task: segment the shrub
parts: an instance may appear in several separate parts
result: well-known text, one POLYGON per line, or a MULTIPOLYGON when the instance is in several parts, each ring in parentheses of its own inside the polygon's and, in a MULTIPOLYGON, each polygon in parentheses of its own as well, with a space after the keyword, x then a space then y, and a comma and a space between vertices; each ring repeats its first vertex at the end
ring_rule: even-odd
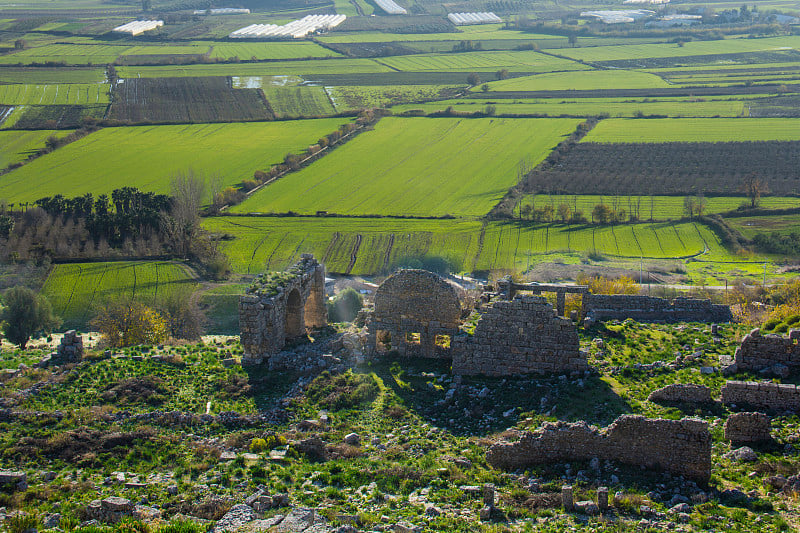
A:
POLYGON ((348 288, 341 292, 332 300, 327 302, 328 321, 333 322, 352 322, 355 318, 359 311, 363 306, 363 297, 354 288, 348 288))
POLYGON ((377 397, 379 390, 378 384, 372 375, 364 374, 355 374, 351 371, 335 376, 325 371, 312 381, 307 392, 307 398, 321 407, 334 410, 338 410, 356 407, 364 403, 371 402, 377 397))
POLYGON ((4 294, 4 306, 0 315, 2 323, 3 332, 9 341, 24 349, 30 337, 37 332, 48 333, 61 322, 55 317, 49 302, 46 298, 25 287, 18 286, 10 289, 4 294))
POLYGON ((266 440, 262 438, 253 438, 250 443, 249 448, 252 453, 260 453, 268 449, 266 440))
POLYGON ((142 344, 158 344, 166 340, 169 329, 166 319, 159 313, 153 309, 137 301, 127 299, 109 303, 102 307, 96 317, 91 321, 91 325, 101 332, 107 343, 113 347, 121 347, 142 344))

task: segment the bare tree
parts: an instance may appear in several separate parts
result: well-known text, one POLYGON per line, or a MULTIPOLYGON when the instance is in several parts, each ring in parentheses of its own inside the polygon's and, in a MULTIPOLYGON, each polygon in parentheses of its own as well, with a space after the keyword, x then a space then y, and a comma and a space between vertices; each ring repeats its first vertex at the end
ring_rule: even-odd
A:
POLYGON ((750 200, 750 207, 754 208, 758 206, 760 198, 763 194, 769 193, 769 189, 767 183, 761 179, 760 180, 754 172, 745 178, 740 186, 739 190, 747 195, 750 200))
POLYGON ((180 173, 173 177, 170 183, 172 199, 172 208, 167 225, 175 252, 184 257, 188 256, 194 239, 200 227, 200 210, 202 206, 206 187, 205 180, 190 169, 187 173, 180 173))

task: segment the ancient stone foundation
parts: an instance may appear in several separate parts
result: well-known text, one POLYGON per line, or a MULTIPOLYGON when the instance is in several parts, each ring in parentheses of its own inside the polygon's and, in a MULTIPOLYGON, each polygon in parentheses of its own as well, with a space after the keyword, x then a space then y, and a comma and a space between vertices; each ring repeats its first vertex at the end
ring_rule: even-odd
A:
POLYGON ((771 424, 770 417, 763 413, 749 412, 733 413, 727 420, 724 427, 725 439, 737 443, 762 442, 771 440, 771 424))
POLYGON ((708 403, 712 402, 711 392, 709 388, 705 386, 692 384, 671 384, 654 391, 648 396, 648 400, 654 402, 675 402, 698 403, 708 403))
POLYGON ((800 411, 800 389, 791 384, 778 384, 770 382, 753 382, 729 381, 721 388, 721 399, 723 403, 729 405, 744 406, 771 411, 800 411))
POLYGON ((368 328, 367 350, 371 353, 394 350, 402 356, 437 358, 451 358, 450 351, 451 338, 458 330, 462 314, 461 296, 462 290, 436 274, 425 270, 405 269, 394 273, 380 285, 375 294, 375 309, 368 328))
POLYGON ((583 295, 583 316, 593 320, 623 319, 630 318, 638 321, 691 322, 730 322, 732 318, 730 307, 726 305, 712 304, 710 300, 686 298, 676 298, 672 300, 641 295, 596 295, 587 293, 583 295))
POLYGON ((792 330, 788 336, 776 335, 762 335, 757 328, 744 337, 741 344, 735 352, 734 361, 738 369, 759 371, 779 365, 784 365, 792 369, 800 368, 800 330, 792 330))
POLYGON ((453 339, 453 373, 468 375, 482 374, 491 376, 580 371, 588 369, 586 357, 580 350, 578 334, 575 327, 570 320, 557 317, 553 308, 543 296, 517 296, 511 301, 496 301, 489 305, 480 317, 473 335, 461 334, 453 339))
POLYGON ((306 329, 324 327, 327 322, 324 288, 325 270, 310 254, 303 254, 301 260, 285 272, 264 274, 258 277, 240 298, 239 305, 239 319, 242 343, 244 350, 242 362, 246 364, 257 364, 277 353, 284 347, 286 341, 306 335, 306 329))
POLYGON ((509 470, 524 468, 531 465, 563 461, 588 460, 595 457, 650 469, 659 469, 704 483, 709 480, 711 467, 711 436, 706 422, 694 419, 671 420, 651 419, 636 415, 623 415, 605 429, 599 430, 584 423, 546 423, 537 431, 524 433, 518 442, 500 441, 490 447, 487 453, 487 460, 493 466, 509 470))

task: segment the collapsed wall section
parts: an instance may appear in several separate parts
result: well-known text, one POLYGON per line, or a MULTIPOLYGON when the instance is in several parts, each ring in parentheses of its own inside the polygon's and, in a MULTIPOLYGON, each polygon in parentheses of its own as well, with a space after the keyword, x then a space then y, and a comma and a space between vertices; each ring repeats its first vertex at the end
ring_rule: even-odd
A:
POLYGON ((710 300, 678 297, 672 300, 642 295, 599 295, 587 293, 583 295, 583 316, 595 320, 624 319, 629 318, 639 321, 692 322, 730 322, 733 317, 728 305, 712 304, 710 300))
POLYGON ((771 334, 762 336, 759 329, 754 329, 744 337, 741 344, 736 350, 734 359, 738 369, 743 370, 753 370, 758 371, 778 365, 784 365, 792 369, 800 368, 800 330, 793 330, 786 336, 771 334))
POLYGON ((688 418, 679 420, 650 419, 637 415, 622 415, 607 428, 600 430, 583 422, 575 423, 545 423, 538 431, 524 433, 518 442, 500 441, 491 446, 487 453, 487 460, 492 466, 508 470, 525 468, 532 465, 564 461, 589 460, 594 457, 645 468, 662 470, 704 483, 709 480, 711 468, 711 437, 706 421, 688 418))
POLYGON ((284 272, 271 273, 260 275, 239 299, 239 311, 240 337, 244 352, 242 362, 248 364, 262 363, 264 359, 279 352, 288 340, 304 336, 308 328, 324 327, 327 323, 327 314, 324 290, 325 268, 309 254, 303 254, 300 261, 284 272))
POLYGON ((723 404, 729 405, 746 406, 771 411, 800 411, 800 389, 791 384, 780 384, 769 382, 755 382, 729 381, 721 388, 721 400, 723 404))
POLYGON ((490 304, 482 314, 472 335, 461 334, 453 339, 453 372, 457 374, 492 376, 580 371, 589 369, 585 354, 580 351, 579 339, 576 328, 570 320, 556 316, 553 307, 542 296, 518 296, 510 301, 496 301, 490 304))

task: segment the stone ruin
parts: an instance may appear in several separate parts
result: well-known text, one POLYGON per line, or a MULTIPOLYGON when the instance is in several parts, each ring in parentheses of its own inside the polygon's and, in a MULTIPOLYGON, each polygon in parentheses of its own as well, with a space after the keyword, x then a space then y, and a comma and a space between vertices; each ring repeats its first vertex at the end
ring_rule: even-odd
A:
POLYGON ((704 404, 713 402, 710 389, 706 386, 693 384, 671 384, 654 391, 648 396, 648 401, 659 403, 695 403, 704 404))
POLYGON ((779 374, 783 373, 788 374, 790 370, 797 370, 800 366, 800 330, 791 330, 787 336, 773 334, 763 335, 757 327, 744 337, 734 356, 734 362, 736 370, 749 370, 758 371, 773 370, 779 374), (782 372, 776 368, 785 367, 782 372))
POLYGON ((57 365, 80 362, 83 356, 84 351, 83 340, 82 336, 77 334, 76 330, 70 330, 64 333, 56 352, 51 353, 48 363, 53 365, 57 365))
POLYGON ((478 321, 473 334, 461 334, 453 338, 453 373, 465 375, 480 374, 490 376, 581 371, 589 370, 586 355, 581 352, 576 327, 570 320, 556 316, 553 307, 542 296, 517 296, 511 301, 497 301, 488 305, 478 321))
POLYGON ((743 412, 730 415, 726 421, 724 427, 724 434, 726 440, 736 443, 766 442, 771 440, 771 422, 770 417, 763 413, 751 412, 743 412))
POLYGON ((434 273, 417 269, 404 269, 393 274, 377 288, 374 299, 375 307, 368 330, 367 345, 371 351, 380 353, 394 350, 402 356, 436 358, 451 358, 450 347, 452 336, 457 333, 462 317, 463 290, 434 273))
POLYGON ((488 303, 482 310, 473 334, 469 335, 461 329, 464 291, 428 270, 398 270, 376 290, 374 311, 367 319, 367 355, 395 350, 399 355, 449 359, 453 362, 453 373, 465 375, 485 374, 495 376, 540 373, 583 371, 588 369, 585 355, 580 351, 577 331, 571 321, 556 316, 554 309, 543 297, 517 296, 511 301, 496 301, 488 303))
POLYGON ((770 382, 759 382, 727 381, 721 390, 721 400, 723 404, 728 405, 745 406, 763 410, 778 412, 791 411, 800 411, 800 390, 794 384, 781 384, 770 382))
POLYGON ((309 329, 324 327, 327 323, 324 285, 326 269, 309 254, 302 254, 301 260, 284 272, 261 274, 239 299, 239 312, 240 336, 244 351, 242 363, 258 364, 281 351, 288 340, 304 337, 309 329))
POLYGON ((490 447, 487 453, 487 460, 492 466, 508 470, 521 469, 532 465, 571 461, 581 461, 595 458, 654 469, 660 469, 675 475, 682 475, 697 482, 708 483, 711 470, 711 436, 706 422, 697 419, 685 418, 680 420, 650 419, 636 415, 623 415, 606 428, 600 430, 583 422, 575 423, 560 422, 543 424, 541 428, 532 432, 523 432, 520 439, 515 442, 501 440, 490 447))
POLYGON ((732 315, 729 305, 712 304, 710 300, 679 297, 672 300, 642 295, 601 295, 587 293, 583 294, 582 305, 582 316, 590 321, 615 319, 622 320, 629 318, 643 322, 653 321, 674 322, 732 322, 732 315))

